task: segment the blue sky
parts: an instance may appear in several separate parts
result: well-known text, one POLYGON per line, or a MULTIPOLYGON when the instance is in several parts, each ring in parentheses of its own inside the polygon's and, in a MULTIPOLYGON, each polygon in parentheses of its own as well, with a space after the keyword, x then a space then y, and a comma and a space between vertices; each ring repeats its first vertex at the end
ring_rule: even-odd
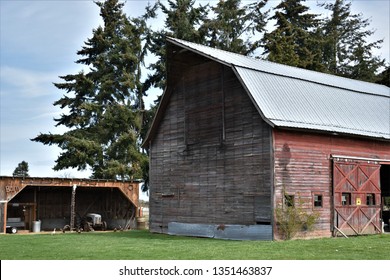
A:
MULTIPOLYGON (((91 37, 93 29, 100 25, 99 7, 90 0, 47 0, 43 1, 35 0, 0 0, 0 134, 0 175, 6 176, 11 175, 18 163, 24 160, 28 162, 31 176, 42 177, 86 177, 90 175, 89 171, 81 172, 74 170, 65 170, 57 172, 52 170, 56 159, 61 151, 58 147, 53 147, 30 141, 40 133, 59 133, 64 132, 64 128, 56 128, 53 119, 62 112, 52 104, 66 92, 61 91, 54 87, 53 82, 61 81, 57 76, 76 73, 81 70, 81 66, 73 62, 78 59, 76 52, 81 49, 85 40, 91 37)), ((351 5, 354 13, 363 13, 364 18, 372 18, 371 27, 376 29, 375 39, 385 39, 382 49, 376 54, 390 62, 389 39, 389 20, 390 8, 388 0, 354 0, 351 5)), ((128 0, 123 11, 129 16, 137 16, 142 13, 147 1, 128 0)), ((306 1, 307 5, 315 7, 316 3, 325 1, 306 1)), ((271 5, 275 6, 278 1, 271 1, 271 5)), ((162 19, 157 24, 162 27, 162 19)), ((148 100, 154 100, 155 96, 151 96, 148 100)))

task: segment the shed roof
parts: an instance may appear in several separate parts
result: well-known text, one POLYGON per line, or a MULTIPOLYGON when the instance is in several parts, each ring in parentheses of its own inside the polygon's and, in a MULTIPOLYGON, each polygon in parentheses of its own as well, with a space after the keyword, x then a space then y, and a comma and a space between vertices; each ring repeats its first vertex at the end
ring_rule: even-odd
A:
POLYGON ((137 206, 139 203, 139 185, 142 181, 136 180, 123 181, 117 180, 75 178, 66 178, 44 177, 22 177, 0 176, 0 202, 6 203, 12 199, 26 187, 28 186, 37 187, 71 188, 75 186, 82 188, 115 188, 120 190, 130 202, 137 206))
POLYGON ((168 42, 228 66, 232 68, 266 122, 275 127, 295 128, 346 134, 390 140, 390 88, 386 86, 303 69, 284 65, 241 55, 173 38, 167 38, 168 42))

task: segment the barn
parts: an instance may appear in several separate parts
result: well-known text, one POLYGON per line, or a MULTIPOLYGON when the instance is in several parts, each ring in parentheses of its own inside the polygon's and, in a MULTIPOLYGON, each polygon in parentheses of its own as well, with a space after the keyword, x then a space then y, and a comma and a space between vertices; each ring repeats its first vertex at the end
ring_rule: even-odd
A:
POLYGON ((313 230, 300 230, 296 238, 342 236, 380 233, 389 227, 390 193, 390 89, 386 86, 349 79, 264 61, 172 38, 167 38, 167 85, 144 145, 149 148, 150 162, 150 231, 162 233, 232 239, 275 240, 283 238, 275 213, 277 208, 292 207, 299 202, 303 210, 316 216, 313 230))
POLYGON ((67 178, 21 177, 0 176, 0 233, 5 233, 8 227, 14 226, 20 231, 30 232, 61 230, 67 225, 75 229, 83 218, 90 213, 101 215, 106 229, 137 227, 136 220, 139 214, 138 210, 139 198, 139 181, 100 180, 67 178))

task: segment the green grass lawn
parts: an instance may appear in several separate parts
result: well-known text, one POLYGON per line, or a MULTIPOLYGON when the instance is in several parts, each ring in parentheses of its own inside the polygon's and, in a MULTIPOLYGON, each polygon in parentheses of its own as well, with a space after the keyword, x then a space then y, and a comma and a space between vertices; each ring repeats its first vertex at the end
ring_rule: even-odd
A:
POLYGON ((48 234, 10 234, 0 235, 0 260, 7 260, 143 260, 390 260, 390 234, 353 237, 347 239, 343 238, 329 238, 306 240, 277 241, 238 241, 172 236, 160 234, 153 234, 143 230, 131 230, 133 231, 115 232, 68 233, 48 234))

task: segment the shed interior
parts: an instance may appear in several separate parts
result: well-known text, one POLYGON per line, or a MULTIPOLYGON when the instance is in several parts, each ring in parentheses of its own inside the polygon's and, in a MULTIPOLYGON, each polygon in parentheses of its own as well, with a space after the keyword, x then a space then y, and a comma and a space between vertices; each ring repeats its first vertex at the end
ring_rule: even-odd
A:
MULTIPOLYGON (((71 187, 47 186, 27 186, 12 199, 9 202, 7 206, 7 219, 24 221, 25 225, 25 230, 32 230, 32 222, 36 220, 41 221, 41 230, 46 230, 61 229, 70 224, 72 189, 71 187)), ((118 188, 110 187, 79 187, 76 192, 75 199, 75 227, 79 224, 82 218, 88 213, 96 213, 102 215, 102 220, 106 221, 108 229, 121 228, 130 228, 136 225, 134 223, 137 207, 128 200, 118 188)))
POLYGON ((383 164, 381 165, 380 174, 381 194, 382 202, 381 200, 382 210, 382 220, 384 224, 384 228, 385 232, 390 232, 390 164, 383 164))

